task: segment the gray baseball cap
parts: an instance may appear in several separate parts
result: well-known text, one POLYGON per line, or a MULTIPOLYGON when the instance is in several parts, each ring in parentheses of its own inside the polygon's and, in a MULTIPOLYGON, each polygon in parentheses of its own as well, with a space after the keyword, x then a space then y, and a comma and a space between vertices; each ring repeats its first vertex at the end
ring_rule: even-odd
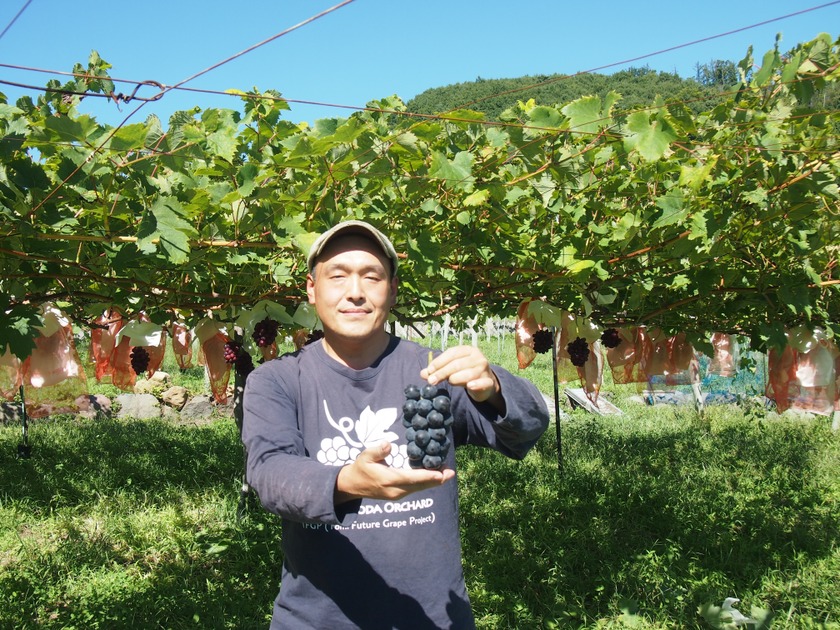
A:
POLYGON ((319 236, 315 241, 310 249, 307 259, 309 273, 313 271, 317 257, 321 254, 331 240, 339 235, 357 234, 368 238, 380 246, 383 252, 391 262, 392 268, 392 275, 396 275, 398 264, 398 256, 392 243, 381 231, 366 222, 358 220, 348 220, 337 224, 319 236))

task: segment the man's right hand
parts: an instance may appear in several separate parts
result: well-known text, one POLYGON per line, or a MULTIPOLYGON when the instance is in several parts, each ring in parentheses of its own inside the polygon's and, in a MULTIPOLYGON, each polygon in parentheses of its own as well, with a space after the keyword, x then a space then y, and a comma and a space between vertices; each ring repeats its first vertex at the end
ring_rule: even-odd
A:
POLYGON ((385 462, 386 457, 390 454, 392 446, 390 442, 384 441, 379 444, 368 448, 361 452, 354 462, 342 468, 337 478, 335 492, 335 503, 340 504, 357 498, 368 498, 390 500, 400 499, 414 492, 441 485, 454 478, 455 474, 453 469, 434 470, 416 469, 399 469, 388 466, 385 462))

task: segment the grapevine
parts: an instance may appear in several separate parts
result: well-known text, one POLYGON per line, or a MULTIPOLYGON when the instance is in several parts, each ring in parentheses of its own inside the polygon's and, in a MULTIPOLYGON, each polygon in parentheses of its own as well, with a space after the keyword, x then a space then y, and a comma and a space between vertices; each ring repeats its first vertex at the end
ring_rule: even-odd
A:
POLYGON ((570 342, 567 346, 567 351, 570 357, 572 364, 577 367, 582 367, 588 359, 590 354, 589 345, 586 340, 578 336, 574 341, 570 342))
POLYGON ((132 349, 130 356, 131 366, 135 373, 139 375, 147 370, 150 362, 150 357, 148 352, 144 347, 138 346, 132 349))
POLYGON ((552 348, 553 342, 553 334, 551 330, 547 329, 539 329, 533 335, 533 347, 534 351, 541 354, 546 353, 552 348))
MULTIPOLYGON (((579 311, 587 294, 602 321, 637 322, 700 339, 720 329, 747 336, 755 350, 783 342, 786 329, 807 323, 840 335, 840 267, 837 263, 836 183, 840 177, 836 138, 839 48, 826 33, 787 52, 756 59, 749 50, 742 66, 757 69, 737 87, 737 97, 695 116, 681 102, 664 102, 626 112, 621 102, 590 95, 564 104, 511 105, 497 129, 470 115, 453 120, 425 119, 421 141, 397 96, 378 103, 388 115, 359 112, 331 129, 291 124, 282 114, 289 104, 250 94, 244 112, 209 109, 176 113, 165 130, 155 116, 117 130, 80 116, 71 95, 65 109, 46 96, 32 107, 0 106, 0 125, 16 138, 0 156, 4 217, 0 266, 0 345, 23 360, 32 350, 40 321, 38 309, 55 296, 54 284, 61 283, 63 296, 77 296, 67 315, 80 324, 91 319, 84 304, 132 302, 132 310, 160 316, 176 309, 193 326, 209 313, 235 313, 266 298, 289 309, 299 304, 307 273, 301 242, 332 226, 345 209, 388 228, 397 249, 412 261, 401 269, 401 316, 407 321, 430 321, 448 315, 465 321, 479 315, 507 317, 525 295, 540 296, 548 303, 579 311), (547 207, 548 191, 574 190, 585 180, 592 203, 561 205, 559 191, 547 207), (207 199, 232 201, 249 216, 234 222, 207 199), (597 237, 578 240, 583 224, 599 229, 597 237), (275 131, 257 142, 251 135, 266 125, 275 131), (567 156, 562 168, 545 168, 560 154, 567 156), (553 134, 548 129, 586 129, 586 133, 553 134), (142 224, 125 208, 145 208, 142 224), (91 147, 83 165, 78 162, 79 146, 91 147), (181 143, 187 138, 226 138, 220 141, 181 143), (367 139, 349 153, 350 137, 367 139), (69 178, 72 163, 86 176, 69 178), (284 181, 289 186, 263 186, 265 181, 284 181), (447 203, 433 202, 445 188, 447 203), (545 199, 530 188, 537 180, 545 199), (758 252, 745 265, 744 252, 758 252), (320 194, 335 189, 329 201, 320 194), (495 189, 504 180, 505 195, 495 189)), ((95 54, 85 66, 104 86, 110 65, 95 54)), ((256 329, 259 347, 273 344, 277 322, 256 329)))
POLYGON ((616 348, 621 342, 621 338, 617 329, 613 328, 609 328, 604 330, 601 336, 601 340, 605 347, 610 348, 616 348))
POLYGON ((279 322, 267 317, 255 324, 252 336, 258 347, 263 348, 269 347, 275 342, 279 326, 279 322))
POLYGON ((243 350, 238 355, 235 360, 234 365, 236 372, 243 377, 247 377, 255 368, 251 355, 243 350))

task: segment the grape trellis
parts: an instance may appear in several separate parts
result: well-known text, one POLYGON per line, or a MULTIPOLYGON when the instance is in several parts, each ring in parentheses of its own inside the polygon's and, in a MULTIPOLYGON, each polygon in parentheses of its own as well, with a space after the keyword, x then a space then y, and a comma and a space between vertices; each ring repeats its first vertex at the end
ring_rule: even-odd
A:
MULTIPOLYGON (((402 323, 491 316, 511 317, 524 297, 540 297, 556 307, 581 314, 604 327, 651 325, 670 333, 683 332, 701 348, 712 331, 745 334, 755 349, 785 344, 785 330, 798 325, 840 333, 838 183, 840 176, 839 114, 823 108, 822 94, 837 92, 839 44, 823 34, 787 52, 771 49, 756 65, 751 50, 739 65, 743 78, 728 101, 700 115, 664 96, 646 108, 628 112, 616 108, 622 96, 585 97, 563 104, 521 102, 493 123, 466 109, 431 119, 410 117, 398 98, 384 99, 345 119, 324 119, 306 127, 282 119, 288 105, 275 90, 243 92, 243 110, 215 109, 176 112, 165 127, 156 117, 113 129, 77 112, 77 97, 53 93, 11 104, 0 98, 0 309, 0 344, 22 359, 31 351, 45 304, 55 304, 83 329, 113 305, 160 326, 209 320, 232 324, 263 301, 292 313, 304 302, 305 252, 317 233, 342 218, 364 218, 391 234, 402 255, 400 297, 394 316, 402 323)), ((113 91, 106 62, 94 54, 65 87, 70 91, 113 91)))

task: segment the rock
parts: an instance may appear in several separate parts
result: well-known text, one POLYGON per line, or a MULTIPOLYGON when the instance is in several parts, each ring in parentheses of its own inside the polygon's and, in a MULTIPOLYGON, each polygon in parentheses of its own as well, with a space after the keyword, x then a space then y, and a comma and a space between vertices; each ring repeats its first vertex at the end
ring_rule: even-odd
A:
POLYGON ((233 394, 227 398, 227 402, 224 404, 213 403, 214 405, 214 411, 217 416, 224 417, 233 417, 234 413, 234 399, 233 394))
POLYGON ((179 412, 172 407, 164 405, 161 410, 161 415, 163 419, 177 424, 180 420, 180 416, 179 412))
POLYGON ((161 414, 160 404, 157 398, 152 394, 122 394, 116 397, 115 402, 120 405, 120 409, 117 415, 118 418, 127 418, 142 419, 159 418, 161 414))
POLYGON ((177 410, 181 410, 189 399, 188 390, 182 386, 173 386, 161 393, 161 398, 165 404, 177 410))
POLYGON ((136 381, 133 390, 134 394, 151 394, 155 388, 159 387, 159 384, 147 379, 143 379, 136 381))
POLYGON ((214 410, 214 406, 211 397, 207 396, 195 396, 184 405, 180 412, 180 416, 182 420, 188 420, 205 419, 211 416, 214 410))
POLYGON ((169 373, 158 370, 153 373, 149 380, 150 381, 158 385, 162 385, 171 383, 171 376, 169 373))
POLYGON ((155 371, 150 378, 137 380, 134 386, 133 390, 135 394, 153 393, 155 389, 159 389, 170 384, 172 379, 169 373, 161 371, 155 371))
POLYGON ((791 407, 784 411, 781 415, 795 420, 812 420, 816 418, 816 414, 802 409, 791 407))
MULTIPOLYGON (((546 395, 542 393, 542 397, 548 409, 550 417, 554 417, 556 412, 554 398, 546 395)), ((559 416, 561 420, 568 419, 568 414, 560 408, 559 412, 559 416)))
POLYGON ((681 405, 693 403, 693 398, 684 392, 676 391, 654 391, 649 394, 648 397, 653 405, 681 405))
POLYGON ((80 396, 75 400, 78 407, 78 416, 90 419, 103 419, 111 417, 111 400, 105 396, 100 394, 94 395, 86 395, 80 396))

